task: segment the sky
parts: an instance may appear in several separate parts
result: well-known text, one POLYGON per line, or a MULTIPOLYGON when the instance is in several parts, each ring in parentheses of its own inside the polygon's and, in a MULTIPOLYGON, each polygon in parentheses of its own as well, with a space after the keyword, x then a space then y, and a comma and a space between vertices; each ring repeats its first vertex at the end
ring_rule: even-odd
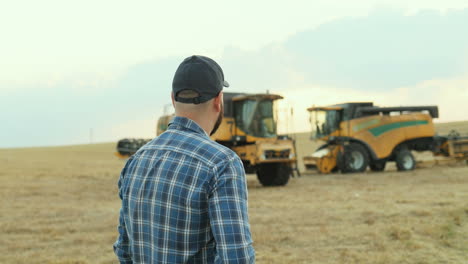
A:
POLYGON ((286 117, 287 125, 281 124, 284 132, 309 130, 307 108, 313 105, 325 105, 351 101, 370 101, 383 106, 414 105, 438 105, 440 110, 439 122, 468 120, 468 1, 371 0, 349 1, 169 1, 52 1, 0 1, 0 124, 0 148, 63 145, 114 141, 126 137, 154 137, 156 119, 165 112, 170 112, 170 93, 173 74, 178 65, 185 57, 196 54, 212 57, 221 65, 233 92, 273 92, 283 95, 282 109, 294 108, 294 117, 286 117))

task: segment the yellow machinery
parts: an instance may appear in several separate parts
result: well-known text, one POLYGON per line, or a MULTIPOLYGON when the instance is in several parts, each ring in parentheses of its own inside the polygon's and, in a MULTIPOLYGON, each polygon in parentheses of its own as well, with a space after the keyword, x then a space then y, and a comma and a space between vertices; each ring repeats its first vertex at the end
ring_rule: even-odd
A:
POLYGON ((383 171, 388 161, 395 161, 399 171, 413 170, 416 163, 411 151, 431 151, 436 155, 449 156, 465 160, 468 156, 468 139, 460 138, 440 137, 435 135, 435 130, 432 119, 438 117, 438 106, 379 107, 375 106, 370 101, 361 103, 347 103, 324 107, 312 107, 308 109, 311 115, 310 119, 313 129, 312 138, 322 140, 326 142, 311 155, 304 157, 304 163, 307 169, 317 168, 321 173, 330 173, 338 170, 344 173, 361 172, 366 170, 368 166, 374 171, 383 171))
MULTIPOLYGON (((284 185, 288 182, 293 170, 297 171, 295 146, 293 140, 285 136, 278 136, 277 131, 275 101, 281 99, 281 96, 272 94, 255 94, 233 93, 224 93, 224 118, 218 130, 212 137, 212 139, 236 152, 242 160, 247 173, 252 173, 256 172, 258 178, 262 185, 267 186, 275 186, 284 185)), ((142 145, 135 144, 130 148, 131 143, 135 139, 125 139, 118 142, 117 148, 118 152, 117 156, 124 157, 129 156, 136 152, 142 145)), ((164 115, 158 120, 157 129, 157 135, 166 130, 169 122, 173 115, 164 115)))

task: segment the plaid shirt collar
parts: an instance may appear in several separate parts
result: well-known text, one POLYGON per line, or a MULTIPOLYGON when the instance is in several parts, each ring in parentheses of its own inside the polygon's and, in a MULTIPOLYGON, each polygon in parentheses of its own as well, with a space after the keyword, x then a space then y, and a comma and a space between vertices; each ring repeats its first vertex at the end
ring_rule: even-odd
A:
POLYGON ((209 136, 206 132, 206 131, 201 128, 196 122, 188 118, 179 116, 175 116, 169 123, 168 130, 173 129, 187 129, 192 131, 196 133, 203 134, 209 138, 209 136))

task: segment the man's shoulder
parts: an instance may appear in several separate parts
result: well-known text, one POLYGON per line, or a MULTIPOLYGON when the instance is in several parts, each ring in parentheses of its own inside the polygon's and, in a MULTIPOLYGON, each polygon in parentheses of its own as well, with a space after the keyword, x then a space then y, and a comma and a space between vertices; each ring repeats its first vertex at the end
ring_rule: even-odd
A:
POLYGON ((199 137, 200 143, 200 149, 199 147, 200 152, 206 154, 206 157, 209 157, 211 161, 212 160, 218 163, 222 161, 226 161, 234 159, 234 158, 238 157, 234 151, 227 147, 211 139, 206 137, 201 136, 199 137))
POLYGON ((223 145, 222 145, 215 141, 211 141, 211 145, 216 153, 217 153, 217 158, 221 159, 224 161, 232 160, 235 159, 239 159, 238 155, 231 149, 223 145))
POLYGON ((224 161, 228 161, 239 158, 236 153, 228 147, 224 146, 204 135, 196 133, 191 133, 186 131, 172 130, 168 130, 153 140, 148 144, 147 149, 162 149, 171 150, 183 153, 208 162, 217 164, 224 161))

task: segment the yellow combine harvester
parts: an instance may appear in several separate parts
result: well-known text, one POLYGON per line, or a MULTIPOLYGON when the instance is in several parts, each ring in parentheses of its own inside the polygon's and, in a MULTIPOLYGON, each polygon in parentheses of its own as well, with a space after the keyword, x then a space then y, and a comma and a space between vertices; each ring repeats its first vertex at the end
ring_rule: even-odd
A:
MULTIPOLYGON (((233 93, 224 93, 224 118, 218 130, 211 138, 236 152, 243 162, 247 173, 252 173, 256 172, 258 178, 262 185, 267 186, 278 186, 287 184, 291 175, 293 170, 297 170, 295 146, 293 140, 285 136, 278 136, 277 131, 275 101, 281 99, 281 96, 272 94, 255 94, 233 93)), ((142 146, 144 141, 140 140, 140 144, 136 144, 134 139, 123 139, 118 142, 117 148, 119 157, 127 157, 133 154, 142 146)), ((157 135, 165 131, 169 122, 173 115, 165 115, 158 120, 157 129, 157 135)))
POLYGON ((368 166, 374 171, 384 171, 387 162, 392 161, 396 162, 397 169, 401 171, 411 170, 415 168, 416 163, 411 151, 432 151, 435 155, 448 156, 460 159, 468 159, 468 138, 453 138, 436 136, 432 119, 438 117, 438 106, 379 107, 369 102, 347 103, 324 107, 312 107, 307 110, 311 113, 310 121, 313 127, 313 133, 312 138, 327 142, 317 149, 315 153, 304 157, 304 164, 307 169, 316 169, 323 174, 338 171, 345 173, 361 172, 366 170, 368 166))

